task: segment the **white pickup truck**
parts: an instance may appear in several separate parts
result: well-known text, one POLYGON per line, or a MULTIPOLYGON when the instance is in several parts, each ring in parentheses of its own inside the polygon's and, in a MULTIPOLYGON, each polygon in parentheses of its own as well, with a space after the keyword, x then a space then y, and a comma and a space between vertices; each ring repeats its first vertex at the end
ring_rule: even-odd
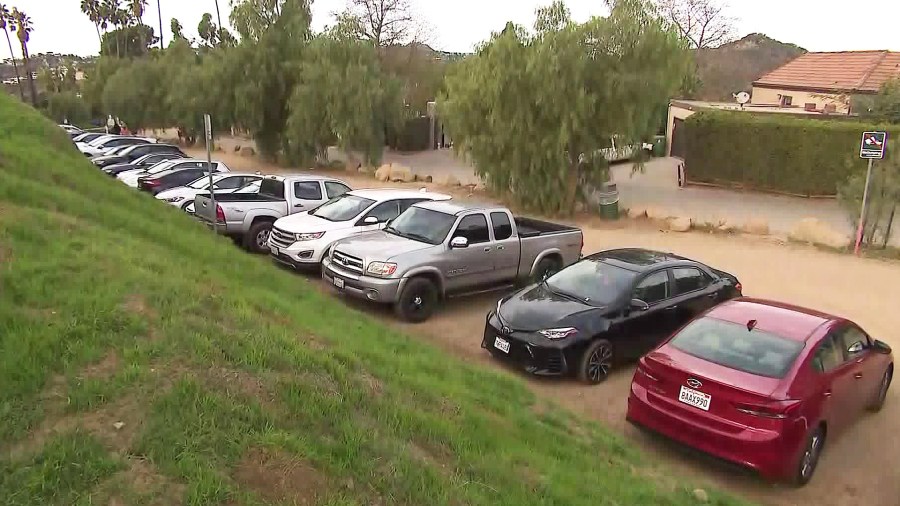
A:
POLYGON ((336 241, 359 234, 383 229, 386 224, 414 204, 421 202, 450 200, 452 196, 423 190, 373 189, 354 190, 334 199, 311 211, 287 216, 276 221, 269 236, 268 245, 273 259, 295 269, 318 268, 326 251, 336 241))
POLYGON ((299 174, 295 175, 275 175, 263 177, 258 194, 233 193, 216 196, 216 206, 212 206, 209 193, 198 194, 195 198, 195 216, 219 233, 229 236, 238 241, 247 249, 255 253, 267 253, 269 233, 275 221, 288 215, 305 212, 316 208, 331 199, 346 193, 352 189, 344 182, 333 178, 312 174, 299 174))

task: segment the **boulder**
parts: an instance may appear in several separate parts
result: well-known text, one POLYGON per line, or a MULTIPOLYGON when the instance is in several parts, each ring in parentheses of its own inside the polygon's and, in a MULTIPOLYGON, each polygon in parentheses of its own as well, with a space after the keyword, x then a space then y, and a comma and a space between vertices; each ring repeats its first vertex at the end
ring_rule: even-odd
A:
POLYGON ((240 155, 244 157, 251 157, 255 155, 256 154, 255 149, 249 146, 244 146, 240 148, 240 155))
POLYGON ((850 241, 847 236, 835 230, 825 223, 815 218, 805 218, 796 225, 789 235, 789 239, 794 241, 808 243, 838 249, 842 249, 848 246, 850 241))
POLYGON ((445 177, 443 184, 447 186, 461 186, 461 183, 457 177, 451 174, 445 177))
POLYGON ((633 207, 628 209, 627 216, 633 219, 643 218, 647 216, 647 210, 642 207, 633 207))
POLYGON ((691 219, 686 217, 676 217, 668 220, 668 229, 675 232, 687 232, 691 229, 692 223, 691 219))
POLYGON ((239 153, 241 150, 242 146, 240 145, 235 145, 233 150, 235 153, 239 153))
POLYGON ((386 182, 390 180, 391 166, 390 164, 384 164, 379 168, 375 171, 374 176, 375 174, 375 179, 382 182, 386 182))
POLYGON ((708 493, 703 489, 698 488, 693 490, 692 494, 697 501, 701 503, 709 503, 709 498, 708 493))
POLYGON ((658 220, 665 220, 671 217, 671 213, 663 209, 651 206, 646 209, 646 214, 649 219, 658 220))
POLYGON ((743 231, 748 234, 759 235, 769 235, 770 230, 768 221, 764 219, 758 218, 754 218, 745 223, 743 227, 743 231))
POLYGON ((415 179, 411 169, 407 167, 400 165, 392 165, 389 175, 389 180, 393 182, 405 182, 403 183, 413 182, 415 179))

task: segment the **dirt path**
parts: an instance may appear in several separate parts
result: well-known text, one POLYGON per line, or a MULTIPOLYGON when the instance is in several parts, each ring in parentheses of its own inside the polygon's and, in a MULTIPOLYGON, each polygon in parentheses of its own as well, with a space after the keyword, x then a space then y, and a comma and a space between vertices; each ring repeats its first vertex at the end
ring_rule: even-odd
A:
MULTIPOLYGON (((701 233, 678 234, 660 232, 647 223, 623 221, 611 226, 593 219, 579 224, 585 229, 585 253, 618 247, 644 247, 674 252, 732 272, 742 280, 745 295, 782 300, 852 318, 874 336, 900 349, 900 264, 824 252, 810 248, 782 244, 758 238, 710 235, 701 233)), ((770 484, 685 451, 655 437, 647 436, 624 422, 627 394, 634 368, 619 369, 603 386, 587 387, 568 380, 545 380, 521 375, 536 394, 550 398, 569 409, 599 421, 638 443, 653 458, 671 467, 672 471, 738 493, 761 504, 780 506, 809 505, 826 506, 863 505, 872 506, 900 506, 900 469, 895 464, 900 442, 894 431, 900 419, 900 386, 895 385, 881 414, 867 416, 845 433, 830 440, 813 482, 801 490, 770 484)), ((500 368, 480 346, 485 316, 501 294, 496 294, 452 301, 425 325, 398 324, 389 312, 356 303, 347 302, 384 318, 387 322, 458 355, 490 367, 500 368)), ((233 170, 258 170, 274 173, 282 169, 228 153, 217 153, 215 157, 229 164, 233 170)), ((342 173, 340 177, 356 187, 383 186, 364 174, 342 173)), ((468 196, 462 187, 452 192, 458 196, 468 196)))

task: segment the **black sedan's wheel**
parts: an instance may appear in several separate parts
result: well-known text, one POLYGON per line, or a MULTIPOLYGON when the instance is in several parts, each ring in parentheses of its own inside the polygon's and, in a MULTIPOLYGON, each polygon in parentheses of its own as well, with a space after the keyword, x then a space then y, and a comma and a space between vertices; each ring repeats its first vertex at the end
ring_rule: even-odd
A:
POLYGON ((428 319, 433 313, 438 300, 438 291, 436 286, 430 280, 422 278, 413 278, 405 286, 398 300, 394 305, 394 309, 397 316, 404 320, 414 323, 419 323, 428 319))
POLYGON ((886 401, 886 396, 892 381, 893 366, 891 364, 884 374, 879 386, 876 396, 871 406, 869 407, 870 411, 877 412, 881 411, 886 401))
POLYGON ((556 273, 560 270, 559 262, 553 258, 544 258, 537 265, 532 279, 534 283, 540 282, 556 273))
POLYGON ((816 427, 809 435, 798 465, 795 483, 798 486, 804 486, 810 481, 816 470, 820 456, 825 444, 825 434, 821 427, 816 427))
POLYGON ((591 384, 599 384, 606 380, 613 366, 613 346, 608 340, 600 339, 591 343, 585 350, 579 362, 577 372, 579 380, 591 384))
POLYGON ((244 241, 245 248, 254 253, 264 254, 269 252, 269 249, 267 245, 268 239, 272 226, 272 222, 260 222, 253 225, 245 236, 244 241))

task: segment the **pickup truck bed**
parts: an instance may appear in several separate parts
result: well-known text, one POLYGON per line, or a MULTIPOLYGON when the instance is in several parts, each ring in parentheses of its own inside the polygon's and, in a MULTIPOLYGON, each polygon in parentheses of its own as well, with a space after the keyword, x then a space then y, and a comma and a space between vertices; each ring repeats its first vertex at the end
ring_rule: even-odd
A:
MULTIPOLYGON (((251 193, 238 194, 230 193, 224 193, 222 194, 216 193, 216 203, 227 202, 285 202, 285 198, 279 198, 271 195, 251 193)), ((196 196, 201 198, 210 199, 210 194, 206 193, 201 193, 196 196)))
POLYGON ((515 222, 518 232, 519 237, 524 238, 528 238, 543 235, 566 232, 579 231, 574 227, 523 217, 514 217, 515 222))

